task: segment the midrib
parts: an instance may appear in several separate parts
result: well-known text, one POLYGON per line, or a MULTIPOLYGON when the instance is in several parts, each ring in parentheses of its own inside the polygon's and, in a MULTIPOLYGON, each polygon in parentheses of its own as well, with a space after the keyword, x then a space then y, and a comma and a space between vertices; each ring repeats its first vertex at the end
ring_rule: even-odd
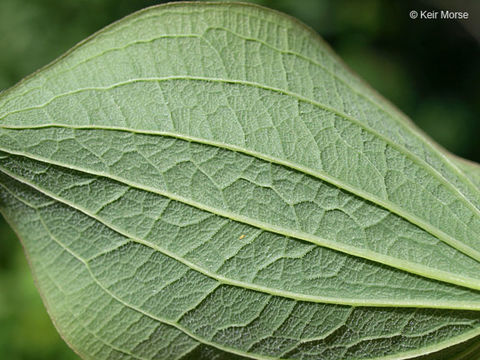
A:
MULTIPOLYGON (((262 85, 258 83, 239 80, 229 80, 217 78, 186 76, 170 76, 172 77, 145 78, 133 79, 103 87, 94 87, 84 88, 56 95, 43 104, 13 111, 0 116, 0 121, 10 115, 21 112, 43 108, 58 98, 76 94, 87 91, 107 91, 119 87, 141 82, 159 82, 175 80, 192 80, 210 82, 245 85, 290 96, 299 100, 335 114, 350 122, 362 128, 394 149, 426 171, 454 193, 457 198, 475 214, 480 218, 480 211, 463 193, 447 180, 435 169, 422 159, 378 132, 354 118, 340 111, 297 94, 285 90, 262 85)), ((468 255, 480 261, 480 252, 471 248, 467 248, 457 241, 450 235, 446 236, 444 232, 432 227, 428 229, 424 227, 426 223, 422 224, 413 214, 402 212, 400 208, 396 211, 397 206, 386 199, 382 199, 371 193, 364 192, 335 178, 335 185, 358 195, 362 193, 362 197, 394 212, 430 232, 437 230, 434 235, 468 255)), ((51 126, 81 128, 90 128, 86 126, 76 127, 72 125, 51 123, 47 124, 26 126, 12 126, 1 124, 0 128, 13 129, 31 129, 51 126)), ((309 169, 308 174, 332 183, 333 178, 321 173, 317 170, 309 169)), ((224 148, 228 146, 235 147, 237 151, 260 154, 252 150, 229 144, 222 144, 224 148)), ((219 147, 220 143, 205 139, 197 139, 197 141, 203 140, 203 143, 219 147)), ((264 159, 271 162, 278 162, 279 160, 263 153, 264 159)), ((284 166, 299 168, 303 166, 284 161, 284 166)), ((178 138, 194 138, 187 135, 171 133, 178 138)), ((145 134, 155 134, 155 131, 144 130, 145 134)), ((108 129, 108 126, 99 128, 108 129)), ((460 222, 464 221, 459 217, 460 222)))
MULTIPOLYGON (((0 129, 2 128, 14 130, 19 130, 24 129, 28 130, 48 128, 65 128, 77 130, 98 130, 121 131, 139 134, 165 136, 187 141, 203 144, 241 153, 272 163, 277 164, 324 181, 359 197, 367 200, 397 215, 422 229, 475 260, 480 261, 480 252, 474 249, 434 226, 428 223, 423 219, 411 214, 395 204, 387 200, 378 197, 372 194, 356 188, 329 175, 282 159, 277 158, 238 146, 190 136, 172 132, 157 131, 153 130, 146 131, 127 128, 102 126, 76 126, 57 124, 45 124, 29 127, 12 127, 0 125, 0 129)), ((0 150, 13 154, 35 158, 35 155, 24 152, 17 152, 0 145, 0 150)), ((49 159, 37 158, 44 163, 53 162, 49 159)), ((59 166, 70 167, 66 163, 59 166)), ((81 172, 87 169, 78 168, 81 172)), ((447 182, 451 188, 454 186, 447 182)))
MULTIPOLYGON (((480 291, 480 280, 427 267, 423 265, 414 263, 364 249, 360 249, 350 246, 321 238, 317 236, 310 234, 280 227, 226 211, 222 209, 217 209, 169 192, 134 183, 126 179, 119 177, 88 170, 83 170, 76 167, 56 162, 47 162, 39 158, 30 157, 31 159, 45 163, 86 173, 92 175, 113 180, 130 187, 162 196, 213 214, 269 232, 306 241, 316 245, 325 247, 399 269, 411 273, 436 280, 458 285, 480 291)), ((157 246, 135 237, 109 223, 106 223, 87 210, 74 204, 43 188, 27 179, 21 177, 0 166, 0 171, 8 176, 33 188, 51 198, 77 210, 103 223, 114 231, 148 246, 157 246)), ((213 276, 213 274, 194 265, 208 276, 213 276)), ((169 252, 167 255, 181 261, 177 256, 169 252)), ((248 286, 252 284, 239 282, 248 286)), ((194 266, 190 262, 188 266, 194 266)), ((232 281, 225 279, 224 281, 232 281)))

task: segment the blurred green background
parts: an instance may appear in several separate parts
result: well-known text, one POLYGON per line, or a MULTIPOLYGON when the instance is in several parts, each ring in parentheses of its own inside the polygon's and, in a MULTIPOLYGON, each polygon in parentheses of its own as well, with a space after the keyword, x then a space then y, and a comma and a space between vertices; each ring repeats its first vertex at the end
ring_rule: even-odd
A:
MULTIPOLYGON (((259 0, 252 1, 290 14, 306 23, 317 31, 352 69, 415 121, 428 134, 453 153, 480 162, 480 1, 458 1, 324 0, 259 0), (469 11, 469 21, 439 20, 430 21, 409 19, 409 10, 430 10, 443 9, 469 11)), ((162 1, 129 0, 0 0, 0 90, 8 88, 27 75, 56 58, 76 43, 102 27, 134 11, 162 1)), ((78 359, 74 353, 63 343, 50 321, 36 290, 19 241, 0 217, 0 358, 9 360, 78 359)))

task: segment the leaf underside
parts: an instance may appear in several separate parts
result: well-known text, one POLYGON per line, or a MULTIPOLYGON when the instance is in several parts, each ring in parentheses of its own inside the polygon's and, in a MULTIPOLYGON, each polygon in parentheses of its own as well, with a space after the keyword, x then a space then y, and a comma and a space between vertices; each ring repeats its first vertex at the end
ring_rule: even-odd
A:
POLYGON ((417 131, 410 121, 348 71, 315 34, 289 17, 260 7, 237 4, 179 3, 150 8, 128 17, 95 34, 61 58, 0 95, 0 210, 22 240, 46 306, 61 335, 84 359, 400 359, 421 357, 431 360, 458 355, 460 360, 479 350, 480 317, 480 171, 478 166, 450 156, 417 131))

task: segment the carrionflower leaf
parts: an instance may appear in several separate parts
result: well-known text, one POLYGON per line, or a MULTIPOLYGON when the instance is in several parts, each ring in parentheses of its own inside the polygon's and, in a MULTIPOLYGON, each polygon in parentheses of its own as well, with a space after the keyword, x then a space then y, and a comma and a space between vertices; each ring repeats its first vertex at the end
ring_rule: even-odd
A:
POLYGON ((260 7, 240 4, 178 3, 146 9, 105 28, 50 65, 0 95, 0 210, 21 238, 49 313, 65 340, 85 359, 401 359, 427 356, 431 360, 457 352, 463 359, 478 350, 480 330, 480 209, 479 168, 447 154, 419 132, 408 119, 347 70, 326 45, 314 33, 289 17, 260 7))

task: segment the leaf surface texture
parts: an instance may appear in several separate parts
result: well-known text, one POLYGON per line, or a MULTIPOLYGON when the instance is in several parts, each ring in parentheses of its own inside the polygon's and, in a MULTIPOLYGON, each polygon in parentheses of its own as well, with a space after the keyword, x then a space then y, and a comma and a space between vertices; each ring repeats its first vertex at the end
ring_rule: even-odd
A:
POLYGON ((480 203, 478 166, 450 156, 421 135, 401 113, 350 73, 315 34, 287 16, 255 6, 198 3, 159 6, 134 14, 97 33, 58 60, 0 95, 0 209, 22 239, 47 308, 66 341, 86 359, 401 359, 422 356, 468 341, 465 352, 476 347, 475 337, 480 334, 480 203))

